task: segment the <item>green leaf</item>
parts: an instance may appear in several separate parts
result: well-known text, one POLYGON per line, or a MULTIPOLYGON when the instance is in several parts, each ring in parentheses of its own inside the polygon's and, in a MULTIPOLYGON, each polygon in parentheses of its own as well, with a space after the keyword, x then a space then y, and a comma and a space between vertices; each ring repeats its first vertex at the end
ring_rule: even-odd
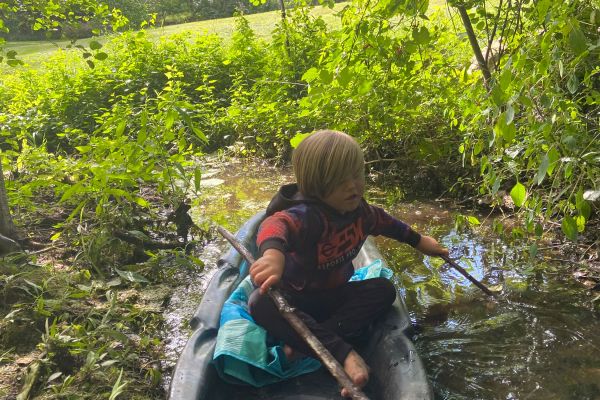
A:
POLYGON ((538 169, 537 173, 534 179, 537 185, 541 184, 541 183, 545 177, 548 170, 549 164, 549 157, 546 153, 543 157, 538 169))
POLYGON ((491 93, 492 99, 495 105, 499 107, 503 105, 506 99, 506 95, 505 93, 500 86, 501 85, 496 85, 492 88, 491 93))
POLYGON ((514 109, 512 105, 508 105, 506 109, 505 116, 506 120, 506 124, 510 124, 514 119, 514 109))
POLYGON ((138 230, 137 230, 131 230, 127 232, 128 234, 141 241, 146 241, 151 239, 143 232, 138 230))
POLYGON ((530 245, 529 250, 529 254, 531 258, 533 258, 537 255, 538 251, 538 247, 537 243, 534 243, 530 245))
POLYGON ((541 24, 546 18, 549 9, 552 4, 552 0, 540 0, 533 4, 535 4, 535 8, 537 12, 538 22, 539 23, 541 24))
POLYGON ((591 207, 589 203, 585 198, 585 195, 582 188, 580 188, 576 196, 576 207, 580 215, 584 217, 586 220, 590 218, 591 212, 591 207))
MULTIPOLYGON (((103 334, 104 334, 119 341, 123 343, 127 343, 130 341, 129 340, 128 336, 127 336, 121 332, 115 330, 109 329, 105 329, 107 330, 103 330, 103 334)), ((110 360, 106 362, 109 362, 113 360, 110 360)))
POLYGON ((104 52, 99 52, 94 55, 94 58, 101 61, 106 59, 108 58, 108 54, 104 52))
POLYGON ((127 125, 127 119, 122 119, 124 120, 120 121, 115 130, 115 133, 117 137, 120 137, 123 133, 127 125))
POLYGON ((514 139, 516 135, 516 128, 514 122, 507 123, 508 117, 507 113, 503 111, 498 118, 494 127, 494 130, 498 136, 502 137, 507 144, 510 144, 514 139))
POLYGON ((519 182, 518 181, 512 189, 511 188, 510 195, 511 197, 516 206, 520 207, 524 204, 526 197, 526 190, 524 186, 519 182))
POLYGON ((577 230, 580 233, 584 231, 585 229, 586 223, 586 219, 584 216, 580 215, 578 215, 575 220, 576 220, 577 230))
POLYGON ((95 41, 91 41, 89 44, 90 49, 95 50, 100 50, 98 49, 102 48, 102 44, 101 44, 97 41, 93 40, 95 41))
POLYGON ((548 153, 549 162, 548 173, 551 176, 553 172, 557 162, 560 158, 560 155, 554 146, 548 153))
POLYGON ((576 220, 569 216, 565 216, 562 221, 561 225, 561 229, 565 236, 571 240, 576 240, 578 235, 578 230, 576 220))
POLYGON ((362 80, 359 85, 358 89, 358 93, 359 95, 363 95, 369 92, 371 89, 373 85, 373 82, 368 80, 362 80))
POLYGON ((199 128, 195 127, 193 127, 193 130, 197 137, 204 142, 208 142, 208 138, 206 136, 199 128))
POLYGON ((502 73, 499 78, 499 86, 503 93, 504 92, 508 89, 512 81, 513 77, 513 73, 510 68, 506 68, 502 73))
POLYGON ((85 146, 78 146, 74 147, 80 152, 78 153, 84 154, 88 152, 92 149, 92 146, 87 145, 85 146))
POLYGON ((307 134, 297 133, 290 141, 290 145, 291 143, 292 148, 297 148, 300 143, 307 137, 311 135, 313 133, 305 133, 307 134))
POLYGON ((325 69, 324 69, 319 72, 319 76, 322 82, 322 83, 326 85, 331 83, 333 79, 333 74, 332 72, 325 69))
POLYGON ((576 54, 577 55, 581 54, 587 50, 587 43, 586 38, 583 32, 577 28, 575 26, 569 34, 569 44, 576 54))
POLYGON ((571 74, 567 82, 567 88, 571 94, 575 94, 577 91, 579 86, 579 82, 577 77, 575 74, 571 74))
POLYGON ((301 79, 309 83, 313 81, 319 76, 319 72, 317 68, 314 67, 309 69, 303 74, 301 79))
POLYGON ((341 87, 346 87, 350 82, 352 79, 352 74, 349 67, 344 67, 340 72, 337 78, 337 80, 341 87))
POLYGON ((169 109, 166 116, 165 121, 165 129, 170 130, 173 125, 179 114, 173 109, 169 109))
POLYGON ((418 28, 415 26, 412 31, 412 36, 415 42, 422 45, 428 43, 430 39, 430 34, 428 30, 425 26, 422 26, 418 28))
POLYGON ((118 274, 120 276, 124 279, 125 279, 131 282, 144 283, 150 283, 150 281, 142 275, 138 273, 130 271, 126 271, 115 268, 115 270, 118 274))
POLYGON ((149 203, 148 201, 141 197, 135 197, 134 199, 135 203, 141 206, 141 207, 148 208, 150 204, 149 203))
POLYGON ((80 189, 84 189, 84 186, 80 183, 76 183, 78 184, 73 185, 66 190, 63 194, 59 202, 63 202, 70 199, 72 196, 80 191, 80 189))
POLYGON ((543 227, 540 223, 536 223, 535 230, 535 234, 539 237, 541 238, 543 233, 543 227))
POLYGON ((22 60, 16 59, 7 59, 6 62, 9 66, 14 67, 15 67, 19 65, 23 65, 24 64, 22 60))
POLYGON ((468 220, 469 224, 473 226, 477 226, 481 225, 481 222, 476 217, 472 216, 468 216, 468 220))

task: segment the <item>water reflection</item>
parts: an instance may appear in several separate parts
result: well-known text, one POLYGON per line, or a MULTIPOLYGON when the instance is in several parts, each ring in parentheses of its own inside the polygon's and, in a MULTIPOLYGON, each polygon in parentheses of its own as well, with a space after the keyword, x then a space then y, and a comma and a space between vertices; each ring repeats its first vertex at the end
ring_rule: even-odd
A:
MULTIPOLYGON (((413 251, 401 250, 389 241, 381 240, 380 246, 389 262, 394 265, 404 288, 405 298, 416 327, 414 339, 420 354, 424 359, 437 399, 600 399, 600 339, 597 334, 600 329, 600 318, 590 305, 590 297, 569 279, 561 280, 558 266, 524 258, 519 250, 494 238, 456 232, 450 224, 441 224, 434 220, 428 225, 423 225, 421 231, 427 233, 434 231, 442 236, 441 241, 451 249, 451 255, 475 277, 490 286, 497 286, 503 289, 503 301, 492 301, 455 271, 428 257, 423 258, 413 251)), ((401 205, 393 213, 401 217, 407 211, 400 211, 401 205)))
MULTIPOLYGON (((453 212, 443 204, 432 202, 397 202, 385 194, 399 191, 392 189, 373 188, 367 194, 371 201, 385 207, 389 212, 413 226, 417 231, 436 237, 451 250, 451 256, 478 280, 502 290, 504 300, 498 302, 489 299, 465 278, 437 258, 424 257, 410 247, 385 238, 376 239, 388 262, 395 270, 400 292, 404 296, 415 327, 414 341, 427 369, 437 399, 600 399, 600 319, 588 296, 568 278, 561 280, 563 266, 528 260, 521 250, 489 235, 459 232, 454 229, 453 212)), ((244 161, 233 161, 227 165, 217 162, 203 174, 206 180, 211 179, 203 188, 203 195, 196 200, 192 216, 198 225, 217 223, 234 232, 254 212, 264 209, 279 186, 292 180, 290 171, 244 161)), ((219 240, 202 255, 208 276, 225 244, 219 240)), ((190 319, 193 311, 192 307, 183 307, 180 320, 190 319)), ((171 313, 178 313, 178 301, 185 302, 181 295, 171 306, 171 313)), ((190 332, 179 328, 179 335, 185 339, 190 332)), ((178 336, 177 328, 171 327, 172 336, 178 336)), ((182 341, 174 341, 175 346, 183 346, 182 341)), ((196 285, 192 291, 202 291, 196 285)))

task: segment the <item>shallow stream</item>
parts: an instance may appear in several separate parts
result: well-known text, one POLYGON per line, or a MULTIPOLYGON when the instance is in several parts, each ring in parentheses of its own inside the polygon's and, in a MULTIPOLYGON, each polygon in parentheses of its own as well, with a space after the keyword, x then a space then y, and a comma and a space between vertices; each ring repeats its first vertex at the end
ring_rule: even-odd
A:
MULTIPOLYGON (((394 269, 400 293, 404 296, 413 324, 412 338, 426 367, 436 399, 591 399, 600 399, 600 314, 592 296, 573 280, 568 270, 571 266, 563 262, 548 260, 541 256, 531 259, 519 245, 506 243, 494 236, 484 227, 475 231, 456 231, 453 217, 459 212, 442 203, 418 201, 402 201, 391 204, 389 193, 397 193, 396 189, 373 188, 368 190, 367 197, 371 202, 382 206, 420 232, 435 237, 450 249, 451 256, 475 277, 489 286, 502 290, 502 301, 490 300, 466 279, 436 258, 425 257, 410 247, 384 238, 378 238, 377 242, 390 267, 394 269)), ((248 218, 265 207, 280 185, 292 181, 290 171, 242 161, 230 161, 225 165, 215 162, 214 170, 209 168, 203 174, 203 196, 197 200, 192 216, 199 225, 214 222, 234 231, 248 218)), ((167 315, 170 359, 175 360, 190 333, 186 326, 197 305, 221 254, 228 245, 219 237, 205 247, 200 257, 206 264, 204 272, 189 277, 189 285, 179 289, 171 301, 167 315)))

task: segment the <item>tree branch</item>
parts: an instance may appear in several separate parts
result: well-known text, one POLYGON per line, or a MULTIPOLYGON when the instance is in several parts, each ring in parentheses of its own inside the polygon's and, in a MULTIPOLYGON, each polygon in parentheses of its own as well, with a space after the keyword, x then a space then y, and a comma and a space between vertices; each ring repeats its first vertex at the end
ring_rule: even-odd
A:
POLYGON ((478 42, 471 23, 470 19, 464 6, 461 5, 456 7, 458 10, 471 45, 473 51, 484 77, 484 84, 488 90, 492 78, 486 62, 483 56, 478 42))

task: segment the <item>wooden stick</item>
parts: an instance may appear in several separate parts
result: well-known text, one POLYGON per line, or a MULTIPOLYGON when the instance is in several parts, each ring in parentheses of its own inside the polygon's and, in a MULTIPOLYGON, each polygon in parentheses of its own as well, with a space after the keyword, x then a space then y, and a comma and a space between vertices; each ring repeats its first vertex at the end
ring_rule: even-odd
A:
POLYGON ((496 298, 497 295, 480 282, 477 280, 464 269, 451 259, 447 256, 441 255, 443 256, 439 256, 446 261, 450 265, 454 268, 469 280, 484 292, 488 295, 496 298))
MULTIPOLYGON (((367 396, 359 389, 353 383, 344 370, 342 366, 331 354, 309 329, 301 319, 293 312, 294 310, 282 295, 276 288, 271 287, 268 292, 269 295, 282 315, 297 333, 302 337, 341 386, 349 391, 351 398, 357 400, 369 400, 367 396)), ((218 226, 217 229, 221 235, 227 239, 231 244, 246 260, 250 265, 254 263, 254 259, 250 252, 229 232, 222 227, 218 226)))

